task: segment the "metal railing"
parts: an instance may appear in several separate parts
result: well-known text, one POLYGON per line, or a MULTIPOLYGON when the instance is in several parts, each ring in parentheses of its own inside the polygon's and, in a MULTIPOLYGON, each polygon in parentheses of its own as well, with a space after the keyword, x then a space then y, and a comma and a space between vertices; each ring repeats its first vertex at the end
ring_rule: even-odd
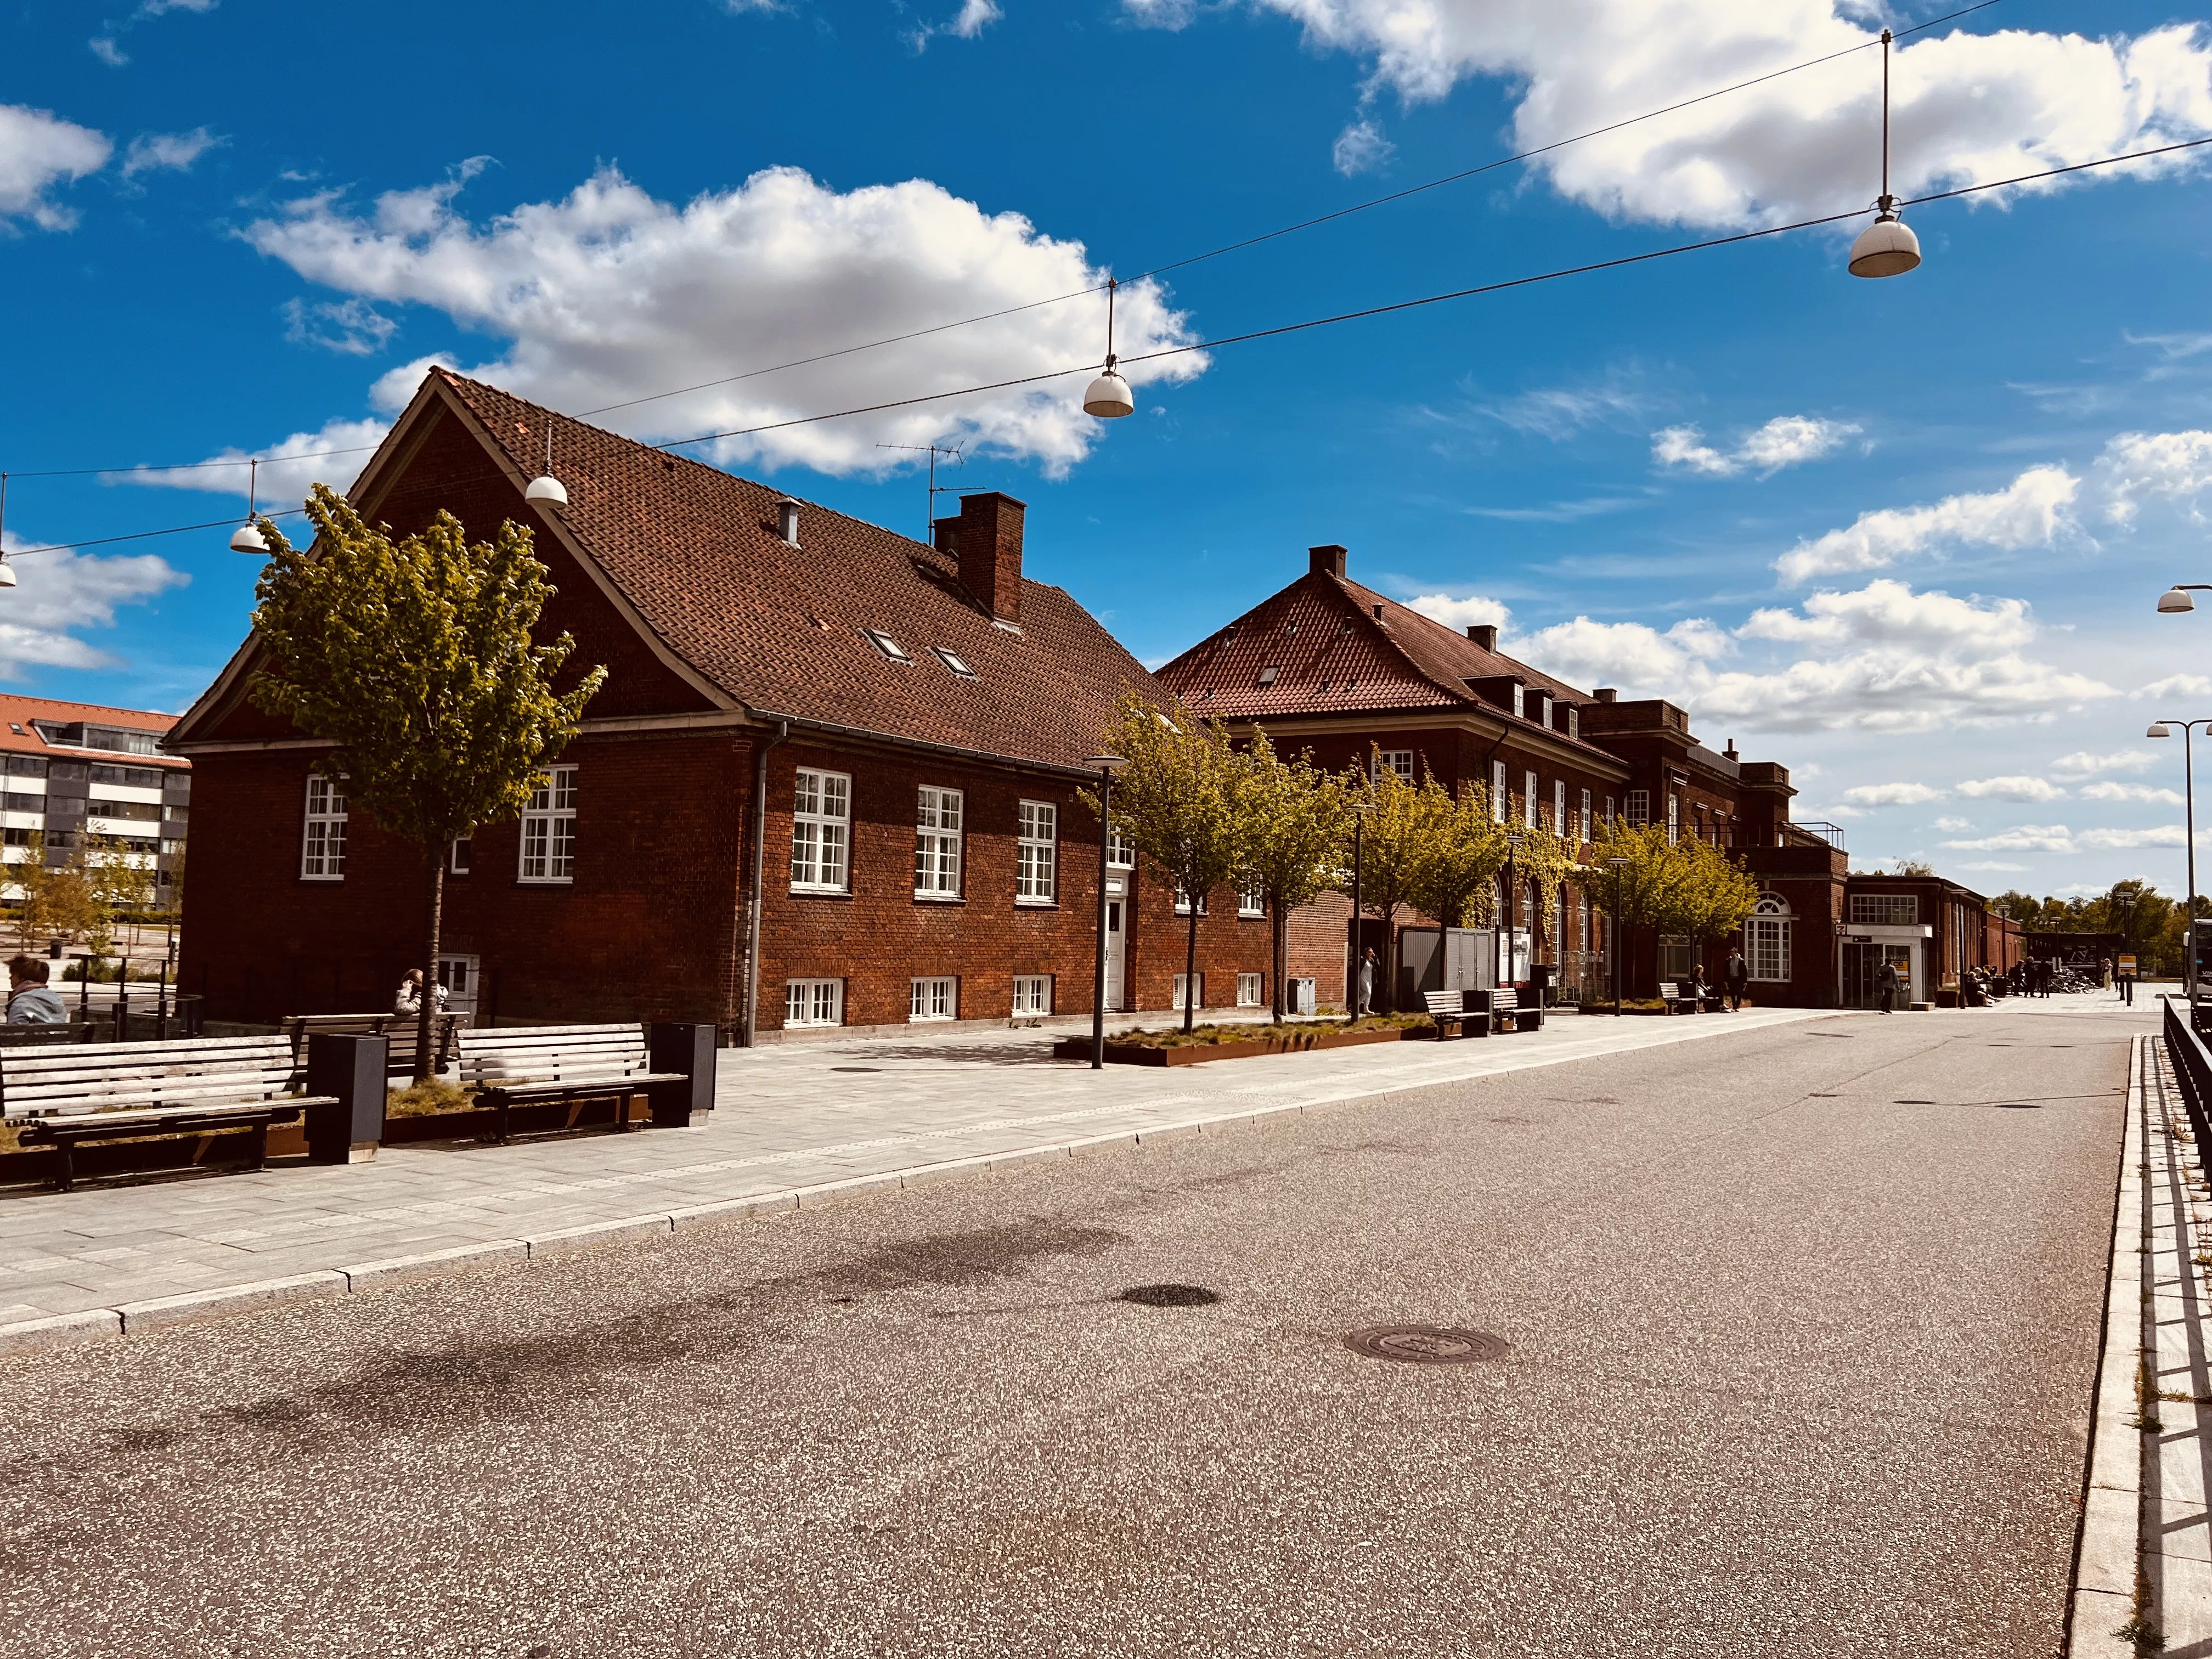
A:
POLYGON ((2212 1047, 2178 1014, 2173 998, 2164 998, 2163 1035, 2170 1066, 2184 1100, 2198 1146, 2212 1145, 2212 1136, 2208 1136, 2208 1108, 2212 1108, 2212 1047))

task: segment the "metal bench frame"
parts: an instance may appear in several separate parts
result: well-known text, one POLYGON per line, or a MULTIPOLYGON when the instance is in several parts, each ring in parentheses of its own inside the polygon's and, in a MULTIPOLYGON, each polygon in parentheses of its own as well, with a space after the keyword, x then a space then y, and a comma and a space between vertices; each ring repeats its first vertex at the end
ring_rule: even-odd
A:
POLYGON ((510 1139, 512 1109, 518 1104, 615 1101, 617 1131, 629 1130, 629 1101, 638 1093, 651 1095, 655 1086, 690 1083, 690 1073, 653 1070, 645 1029, 637 1024, 550 1027, 471 1028, 461 1033, 459 1066, 463 1082, 477 1084, 480 1101, 495 1112, 495 1140, 503 1144, 510 1139))

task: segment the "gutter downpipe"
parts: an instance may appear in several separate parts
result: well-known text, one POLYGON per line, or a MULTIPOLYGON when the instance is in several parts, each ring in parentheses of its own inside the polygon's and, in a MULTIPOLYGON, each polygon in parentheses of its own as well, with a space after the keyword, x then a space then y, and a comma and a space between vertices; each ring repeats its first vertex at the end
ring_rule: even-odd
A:
POLYGON ((751 866, 748 908, 743 1048, 752 1048, 756 1040, 761 905, 763 883, 765 823, 765 788, 769 755, 773 749, 787 739, 791 726, 787 720, 777 719, 774 736, 757 747, 754 761, 751 866))

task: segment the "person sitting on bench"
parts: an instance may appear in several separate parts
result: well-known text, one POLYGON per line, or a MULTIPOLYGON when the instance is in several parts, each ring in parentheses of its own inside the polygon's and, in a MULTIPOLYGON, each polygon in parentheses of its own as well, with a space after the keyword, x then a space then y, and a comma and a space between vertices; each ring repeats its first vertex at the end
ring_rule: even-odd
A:
POLYGON ((20 953, 8 961, 12 988, 7 1008, 8 1024, 67 1024, 68 1012, 60 996, 49 987, 49 965, 45 960, 20 953))

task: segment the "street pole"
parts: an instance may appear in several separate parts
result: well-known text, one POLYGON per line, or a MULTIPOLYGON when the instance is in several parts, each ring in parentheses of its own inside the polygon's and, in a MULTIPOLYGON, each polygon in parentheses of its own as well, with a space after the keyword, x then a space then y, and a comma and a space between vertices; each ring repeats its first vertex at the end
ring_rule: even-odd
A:
POLYGON ((1103 1070, 1105 1047, 1103 1024, 1106 971, 1109 863, 1110 856, 1110 767, 1100 767, 1100 827, 1094 973, 1094 998, 1091 1066, 1093 1070, 1103 1070))
POLYGON ((2212 718, 2179 720, 2160 720, 2153 722, 2145 735, 2154 738, 2164 738, 2171 726, 2179 726, 2184 737, 2185 764, 2185 860, 2187 894, 2185 919, 2185 994, 2193 1010, 2197 996, 2196 963, 2197 952, 2197 918, 2194 906, 2197 890, 2194 864, 2193 786, 2192 732, 2195 726, 2203 726, 2212 731, 2212 718))
POLYGON ((1364 960, 1360 922, 1363 908, 1363 890, 1364 814, 1355 809, 1355 855, 1353 878, 1351 941, 1347 949, 1350 965, 1347 978, 1348 1024, 1356 1023, 1360 1016, 1358 980, 1364 970, 1364 960))

